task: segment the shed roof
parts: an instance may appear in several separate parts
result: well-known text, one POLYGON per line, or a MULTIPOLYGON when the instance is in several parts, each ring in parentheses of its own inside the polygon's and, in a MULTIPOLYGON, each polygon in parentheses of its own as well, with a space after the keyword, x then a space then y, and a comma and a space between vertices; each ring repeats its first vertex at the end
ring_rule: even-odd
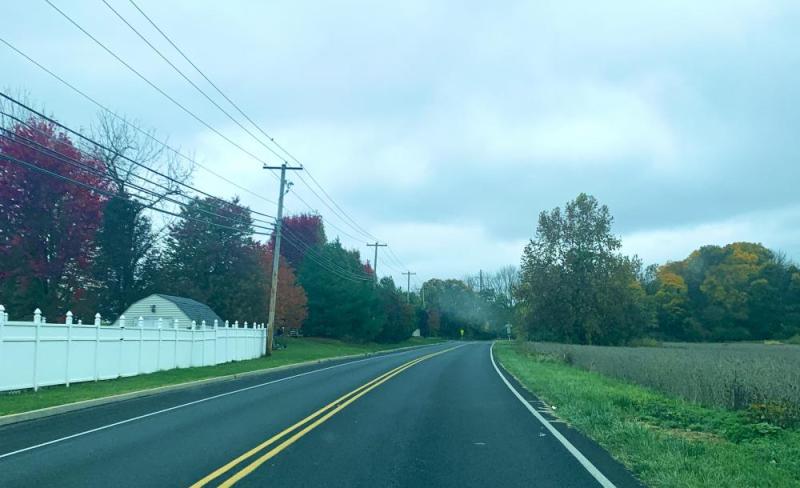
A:
POLYGON ((189 298, 173 296, 164 294, 154 294, 173 303, 191 320, 195 320, 199 325, 204 319, 208 325, 213 325, 214 320, 222 321, 220 318, 209 306, 189 298))

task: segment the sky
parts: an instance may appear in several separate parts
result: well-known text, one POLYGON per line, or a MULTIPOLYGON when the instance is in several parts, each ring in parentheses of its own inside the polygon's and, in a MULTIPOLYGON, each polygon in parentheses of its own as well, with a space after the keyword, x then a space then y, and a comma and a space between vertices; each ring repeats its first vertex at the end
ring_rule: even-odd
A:
MULTIPOLYGON (((378 269, 404 285, 403 268, 416 272, 415 285, 431 277, 454 278, 518 263, 524 245, 535 233, 538 212, 563 205, 583 191, 609 206, 626 253, 639 255, 646 264, 682 259, 700 245, 754 240, 800 261, 800 199, 798 195, 800 142, 800 3, 793 1, 554 1, 508 2, 430 1, 378 2, 356 1, 135 1, 227 94, 271 136, 290 151, 359 226, 388 244, 398 259, 379 257, 378 269)), ((193 155, 197 161, 271 201, 277 199, 277 181, 262 165, 178 109, 77 30, 43 1, 5 4, 0 36, 112 109, 133 118, 193 155)), ((212 106, 141 41, 100 0, 52 1, 132 66, 236 143, 272 165, 281 162, 212 106)), ((88 128, 97 109, 0 44, 0 88, 25 95, 67 124, 88 128)), ((371 259, 368 241, 292 176, 295 185, 285 201, 289 213, 318 210, 329 223, 326 231, 371 259)), ((228 197, 238 194, 251 208, 274 215, 275 207, 198 168, 192 183, 208 192, 228 197)), ((198 84, 202 82, 126 0, 107 0, 198 84)))

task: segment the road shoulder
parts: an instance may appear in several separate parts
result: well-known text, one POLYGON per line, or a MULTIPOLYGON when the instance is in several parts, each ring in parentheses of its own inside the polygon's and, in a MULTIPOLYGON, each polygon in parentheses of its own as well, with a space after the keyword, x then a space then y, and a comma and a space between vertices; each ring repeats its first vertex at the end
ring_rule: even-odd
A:
POLYGON ((600 485, 605 487, 632 488, 643 488, 643 484, 621 463, 615 459, 601 446, 596 442, 570 426, 555 415, 553 409, 529 390, 513 375, 505 368, 493 352, 494 342, 489 350, 498 373, 518 399, 532 414, 537 420, 563 437, 562 445, 595 477, 600 485), (571 451, 570 447, 579 453, 578 455, 571 451))

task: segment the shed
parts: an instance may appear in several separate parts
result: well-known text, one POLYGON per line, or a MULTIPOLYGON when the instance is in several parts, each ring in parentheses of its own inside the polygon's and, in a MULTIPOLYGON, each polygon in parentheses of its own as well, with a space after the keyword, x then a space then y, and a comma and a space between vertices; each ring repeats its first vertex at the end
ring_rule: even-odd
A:
MULTIPOLYGON (((134 303, 125 310, 124 314, 127 326, 136 325, 139 316, 143 318, 145 327, 155 327, 159 318, 163 320, 163 327, 171 327, 175 319, 178 319, 181 327, 188 327, 194 319, 198 325, 205 321, 208 326, 213 326, 215 320, 221 321, 219 316, 208 306, 192 299, 162 294, 153 294, 134 303)), ((113 325, 119 326, 119 318, 113 325)))

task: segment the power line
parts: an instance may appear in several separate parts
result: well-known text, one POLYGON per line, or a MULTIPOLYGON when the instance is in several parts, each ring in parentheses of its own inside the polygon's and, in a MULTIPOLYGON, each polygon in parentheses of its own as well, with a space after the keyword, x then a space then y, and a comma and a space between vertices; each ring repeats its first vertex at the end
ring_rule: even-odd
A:
MULTIPOLYGON (((296 157, 271 136, 258 124, 194 63, 186 54, 137 4, 134 0, 128 0, 150 24, 202 77, 247 121, 287 156, 299 165, 304 166, 296 157)), ((346 213, 314 177, 306 167, 305 169, 309 177, 336 208, 329 206, 325 200, 317 194, 305 180, 302 175, 298 175, 299 178, 319 200, 346 223, 349 220, 355 230, 363 234, 369 239, 380 240, 365 230, 346 213)), ((102 1, 124 22, 149 46, 167 62, 185 79, 230 118, 230 116, 214 102, 182 72, 162 54, 126 20, 104 0, 102 1)), ((285 160, 285 158, 272 149, 268 148, 275 155, 285 160)))
POLYGON ((212 170, 194 159, 184 154, 178 150, 144 130, 120 116, 104 105, 31 57, 6 40, 0 37, 0 42, 44 72, 99 108, 104 112, 130 127, 144 136, 152 140, 182 159, 206 171, 216 177, 249 194, 266 202, 272 204, 276 204, 276 202, 266 198, 212 170))
MULTIPOLYGON (((157 85, 142 74, 85 29, 67 14, 56 6, 49 0, 43 0, 74 26, 98 45, 125 67, 175 105, 196 120, 230 144, 262 164, 267 165, 268 163, 232 140, 223 134, 167 93, 157 85)), ((329 225, 351 238, 355 238, 335 225, 328 221, 329 225)), ((311 205, 295 192, 297 198, 310 209, 314 209, 311 205)), ((327 203, 323 200, 309 186, 309 188, 327 207, 327 203)), ((257 138, 250 132, 245 129, 249 134, 261 144, 265 144, 257 138)), ((272 171, 273 176, 278 177, 272 171)))
MULTIPOLYGON (((12 163, 22 166, 58 179, 64 180, 111 198, 124 198, 117 194, 104 190, 94 186, 63 175, 46 169, 39 166, 13 157, 0 152, 0 158, 12 163)), ((194 221, 233 231, 241 232, 241 229, 228 226, 205 220, 197 219, 155 207, 150 207, 154 211, 189 221, 194 221)), ((265 233, 252 232, 256 235, 270 235, 265 233)))
MULTIPOLYGON (((36 110, 0 91, 0 97, 1 97, 22 108, 42 119, 74 135, 91 144, 117 156, 135 165, 153 173, 159 176, 210 198, 217 200, 226 201, 216 196, 201 190, 171 177, 159 171, 149 167, 122 154, 85 135, 66 126, 36 110)), ((250 210, 253 213, 270 218, 275 218, 268 214, 250 210)))
MULTIPOLYGON (((312 247, 297 239, 293 232, 287 229, 287 234, 286 238, 292 246, 304 253, 306 257, 323 269, 339 278, 356 282, 363 282, 372 279, 363 275, 359 276, 350 270, 335 263, 312 247)), ((11 137, 0 134, 0 137, 16 144, 20 144, 48 157, 57 159, 62 162, 70 163, 84 172, 106 178, 111 182, 110 176, 97 169, 40 144, 35 141, 33 143, 45 149, 40 149, 28 144, 22 143, 17 139, 31 140, 0 126, 0 130, 15 136, 11 137)), ((112 198, 127 198, 124 195, 95 186, 46 169, 32 163, 20 160, 5 154, 0 154, 3 159, 48 175, 70 182, 112 198)), ((230 230, 241 231, 240 229, 220 224, 207 220, 196 219, 162 209, 154 206, 147 206, 155 211, 186 220, 199 222, 230 230)), ((205 211, 203 212, 222 219, 233 220, 229 217, 212 212, 205 211)), ((132 186, 157 196, 153 191, 137 185, 132 186)), ((185 203, 170 199, 168 200, 185 207, 185 203)), ((253 232, 258 235, 272 235, 267 233, 253 232)), ((262 226, 254 226, 268 230, 272 229, 262 226)), ((135 200, 133 195, 126 196, 135 200)))
MULTIPOLYGON (((124 66, 186 113, 227 141, 239 149, 263 164, 268 165, 265 161, 245 149, 220 132, 191 111, 143 75, 85 29, 67 14, 56 6, 49 0, 44 1, 73 25, 102 48, 124 66)), ((188 82, 216 107, 260 144, 279 157, 279 155, 216 103, 212 99, 156 48, 121 15, 104 0, 107 6, 152 49, 188 82)), ((300 179, 319 200, 342 219, 341 215, 313 190, 309 184, 300 175, 300 179)), ((271 137, 256 124, 236 105, 237 110, 263 134, 274 142, 274 138, 271 137)), ((330 225, 344 234, 356 240, 353 236, 329 221, 330 225)), ((313 207, 295 192, 298 199, 313 211, 313 207)), ((290 155, 296 162, 297 159, 290 155)))
MULTIPOLYGON (((0 126, 1 131, 12 136, 0 134, 0 137, 14 144, 20 144, 45 156, 55 159, 72 166, 86 173, 94 175, 104 179, 110 182, 115 182, 111 176, 100 170, 57 151, 0 126), (35 145, 20 141, 20 138, 31 143, 35 145)), ((169 196, 163 195, 137 184, 128 182, 128 185, 137 190, 154 197, 154 201, 147 205, 146 208, 152 208, 157 203, 162 200, 175 204, 184 209, 188 208, 188 204, 174 199, 169 196)), ((246 223, 254 228, 272 231, 273 226, 265 226, 251 222, 247 222, 242 216, 225 216, 212 211, 202 209, 202 202, 198 210, 211 216, 239 223, 246 223)), ((127 195, 117 192, 109 192, 123 198, 127 195)), ((128 194, 132 199, 134 195, 128 194)), ((99 188, 95 187, 98 191, 102 191, 99 188)), ((188 198, 188 195, 180 195, 188 198)))
POLYGON ((194 88, 219 110, 244 131, 282 161, 289 163, 282 156, 259 139, 248 129, 218 104, 177 67, 151 43, 130 23, 115 9, 105 0, 100 0, 124 23, 144 42, 175 71, 194 88))
POLYGON ((373 280, 365 273, 359 274, 333 261, 328 257, 323 254, 313 246, 306 243, 294 233, 286 228, 282 229, 287 233, 286 239, 290 239, 294 242, 293 247, 297 250, 303 253, 304 257, 313 256, 317 261, 321 261, 337 270, 339 272, 348 275, 352 278, 362 281, 373 280))
MULTIPOLYGON (((361 283, 371 281, 371 278, 359 277, 351 274, 347 275, 342 272, 342 270, 352 273, 352 271, 342 268, 339 264, 340 269, 333 268, 323 260, 319 255, 309 252, 304 255, 304 259, 308 259, 324 270, 342 279, 354 282, 359 282, 361 283)), ((299 242, 296 241, 292 238, 286 237, 286 241, 296 249, 303 252, 299 242)))
MULTIPOLYGON (((56 11, 118 61, 175 105, 222 138, 253 158, 263 163, 264 161, 231 140, 188 109, 143 75, 87 31, 74 20, 48 0, 44 0, 56 11)), ((147 135, 179 155, 218 177, 261 199, 274 203, 247 189, 238 185, 189 158, 116 115, 97 101, 40 64, 3 39, 0 39, 8 47, 108 113, 147 135)), ((140 8, 131 0, 134 5, 148 20, 181 54, 227 100, 255 127, 293 160, 300 162, 260 127, 228 97, 193 63, 188 58, 140 8)), ((339 210, 334 210, 301 176, 301 180, 318 199, 346 224, 354 228, 358 232, 368 236, 373 237, 347 214, 325 190, 313 176, 309 174, 311 179, 339 210)), ((129 23, 115 10, 105 2, 108 7, 167 62, 211 102, 251 136, 273 153, 280 157, 276 152, 267 146, 253 134, 239 123, 228 113, 217 104, 151 44, 129 23)), ((353 239, 359 239, 343 229, 328 221, 329 225, 343 234, 353 239)), ((309 208, 314 209, 301 196, 296 194, 297 198, 309 208)))
POLYGON ((263 164, 268 164, 267 162, 246 149, 222 133, 179 102, 125 61, 113 51, 95 37, 68 15, 56 6, 49 0, 43 0, 74 26, 93 41, 121 64, 183 111, 227 142, 235 147, 255 160, 263 164))

